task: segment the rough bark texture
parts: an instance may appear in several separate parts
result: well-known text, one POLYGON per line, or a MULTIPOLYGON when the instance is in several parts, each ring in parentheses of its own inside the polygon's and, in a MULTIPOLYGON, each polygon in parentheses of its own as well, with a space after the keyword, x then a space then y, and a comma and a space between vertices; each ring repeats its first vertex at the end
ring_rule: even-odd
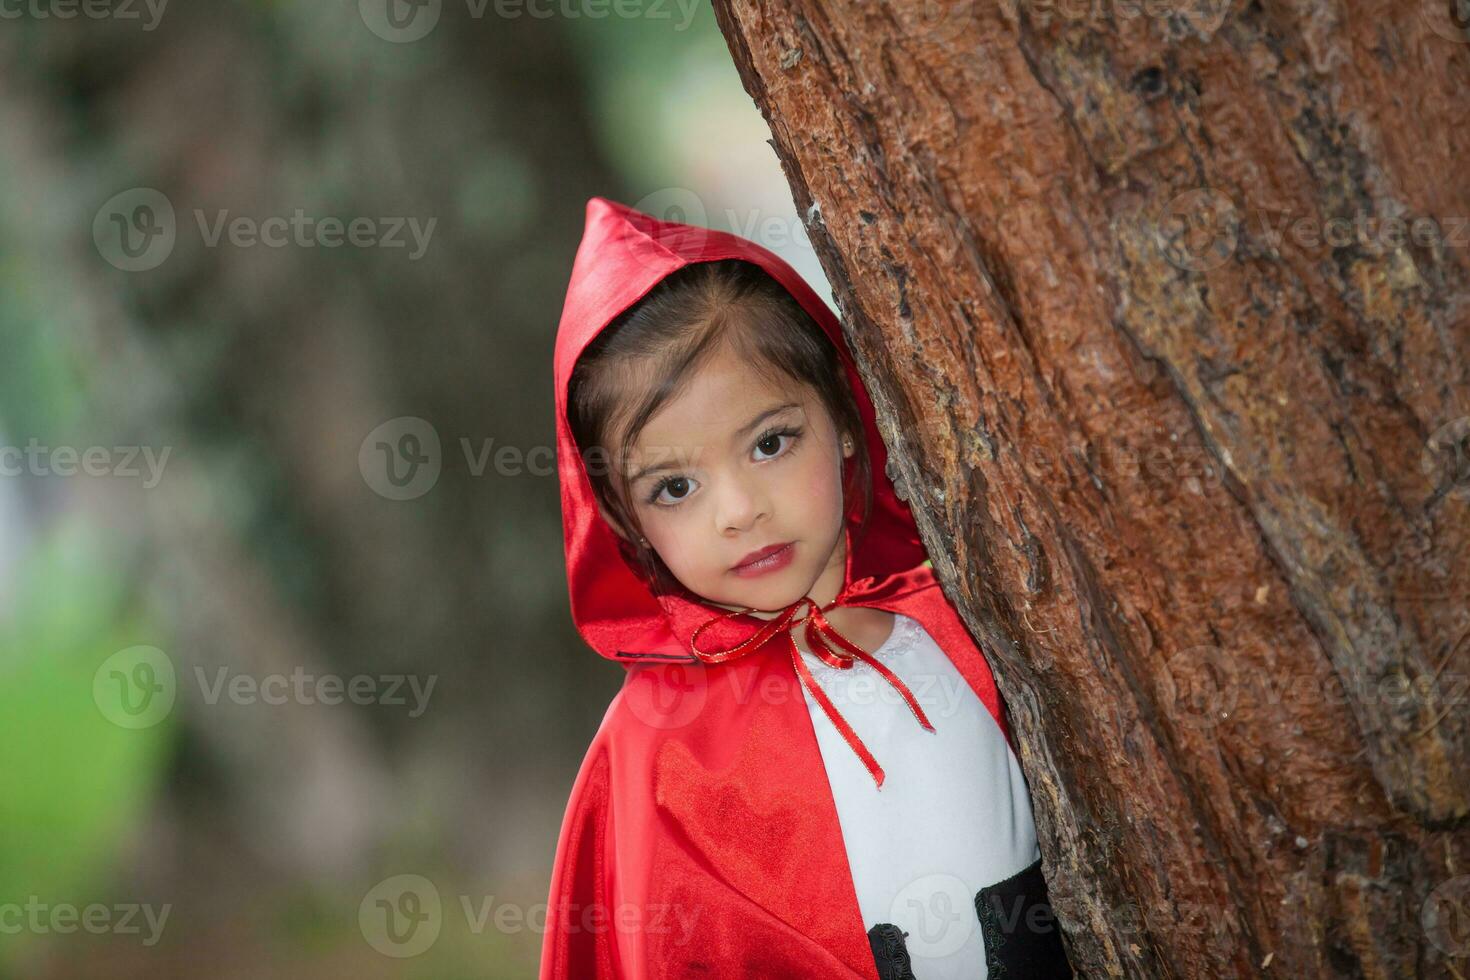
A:
POLYGON ((909 4, 875 0, 716 0, 715 10, 747 89, 762 111, 874 394, 896 469, 948 591, 990 656, 1019 735, 1052 895, 1075 967, 1088 976, 1470 976, 1465 910, 1470 888, 1470 739, 1465 690, 1470 668, 1470 260, 1470 133, 1462 100, 1470 87, 1470 47, 1446 3, 1356 2, 909 4), (1394 240, 1390 219, 1433 221, 1394 240))

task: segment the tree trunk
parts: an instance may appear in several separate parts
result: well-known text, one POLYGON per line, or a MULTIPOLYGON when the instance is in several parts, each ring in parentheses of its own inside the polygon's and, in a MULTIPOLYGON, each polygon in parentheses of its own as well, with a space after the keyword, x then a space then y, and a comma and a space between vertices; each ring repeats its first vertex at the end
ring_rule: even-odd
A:
POLYGON ((716 0, 715 11, 747 90, 760 107, 861 361, 894 462, 947 591, 990 657, 1019 738, 1053 900, 1074 966, 1086 976, 1464 976, 1470 973, 1470 733, 1465 702, 1470 663, 1470 282, 1465 94, 1470 88, 1470 39, 1445 3, 1213 2, 825 3, 820 0, 716 0))

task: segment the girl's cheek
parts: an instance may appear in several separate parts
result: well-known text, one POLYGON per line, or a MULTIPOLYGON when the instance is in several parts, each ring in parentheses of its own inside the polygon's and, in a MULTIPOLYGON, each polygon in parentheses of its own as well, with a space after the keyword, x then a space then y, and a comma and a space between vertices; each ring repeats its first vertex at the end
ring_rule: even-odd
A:
POLYGON ((674 547, 681 536, 687 523, 690 503, 677 508, 666 508, 650 505, 640 517, 650 542, 658 541, 665 547, 674 547))
POLYGON ((825 502, 835 501, 840 495, 841 470, 830 467, 825 458, 808 465, 804 474, 804 483, 807 497, 825 502))

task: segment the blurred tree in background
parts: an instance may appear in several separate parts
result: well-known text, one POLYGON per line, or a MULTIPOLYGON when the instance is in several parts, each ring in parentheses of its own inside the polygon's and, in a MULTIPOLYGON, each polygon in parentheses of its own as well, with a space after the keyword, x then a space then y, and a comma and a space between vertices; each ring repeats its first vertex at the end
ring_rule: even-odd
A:
MULTIPOLYGON (((384 19, 387 3, 236 2, 112 5, 108 16, 79 15, 62 0, 8 6, 0 36, 0 448, 0 679, 0 902, 22 926, 0 930, 0 976, 530 976, 540 948, 536 919, 572 774, 622 674, 586 649, 568 618, 552 423, 551 350, 587 196, 711 206, 689 218, 748 234, 791 207, 789 192, 706 6, 595 18, 595 5, 508 16, 474 3, 444 3, 421 38, 384 19), (413 957, 383 954, 366 924, 375 885, 405 873, 429 879, 443 904, 437 940, 413 957), (421 418, 439 443, 437 480, 408 500, 370 475, 378 441, 395 444, 421 418), (271 704, 264 678, 361 677, 376 694, 367 705, 296 694, 271 704), (113 929, 68 928, 56 909, 106 905, 113 929), (169 910, 153 943, 141 911, 131 932, 117 924, 125 905, 169 910), (173 698, 169 705, 127 695, 131 682, 173 698)), ((785 251, 808 274, 816 261, 785 251)))

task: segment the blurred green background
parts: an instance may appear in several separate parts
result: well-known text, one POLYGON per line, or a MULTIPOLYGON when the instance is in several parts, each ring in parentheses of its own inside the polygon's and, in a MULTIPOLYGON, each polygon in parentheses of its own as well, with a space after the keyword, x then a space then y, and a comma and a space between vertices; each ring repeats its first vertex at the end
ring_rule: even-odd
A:
POLYGON ((577 765, 624 673, 586 648, 569 620, 555 468, 550 365, 556 326, 588 196, 602 195, 662 216, 734 230, 779 251, 828 296, 759 114, 741 87, 708 4, 445 0, 0 0, 0 688, 0 977, 530 977, 535 973, 555 839, 577 765), (433 464, 405 483, 383 468, 392 451, 433 464))

